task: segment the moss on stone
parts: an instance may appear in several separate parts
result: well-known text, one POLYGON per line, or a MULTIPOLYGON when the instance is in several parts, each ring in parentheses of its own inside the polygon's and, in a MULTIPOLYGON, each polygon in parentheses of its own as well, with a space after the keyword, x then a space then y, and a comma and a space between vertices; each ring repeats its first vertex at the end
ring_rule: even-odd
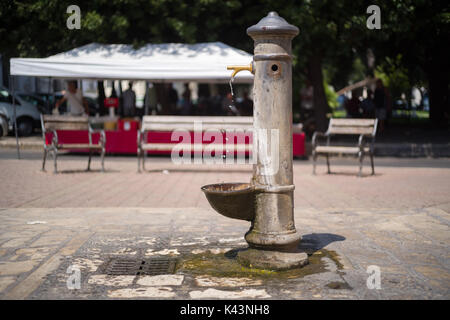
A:
POLYGON ((245 267, 238 263, 236 258, 237 250, 232 250, 224 254, 213 254, 209 252, 198 254, 190 254, 179 258, 177 266, 177 272, 198 275, 208 275, 216 277, 238 277, 255 278, 264 280, 277 279, 289 279, 300 278, 308 275, 325 272, 327 271, 325 263, 322 258, 326 257, 334 261, 340 270, 344 266, 339 262, 337 252, 322 249, 309 255, 309 264, 303 267, 284 271, 278 271, 245 267))

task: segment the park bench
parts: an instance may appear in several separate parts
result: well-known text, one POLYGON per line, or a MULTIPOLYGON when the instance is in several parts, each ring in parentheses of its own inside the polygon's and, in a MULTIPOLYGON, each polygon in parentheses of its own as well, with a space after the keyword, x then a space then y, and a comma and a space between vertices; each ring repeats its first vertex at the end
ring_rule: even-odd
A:
POLYGON ((89 156, 87 170, 90 170, 91 157, 93 151, 101 151, 101 160, 102 172, 104 172, 104 156, 105 152, 106 136, 104 130, 93 130, 89 122, 89 118, 81 116, 80 117, 52 115, 41 115, 41 119, 42 133, 44 141, 44 151, 42 169, 45 172, 45 164, 48 153, 52 152, 54 161, 54 172, 57 173, 57 156, 59 150, 89 150, 89 156), (75 130, 89 131, 88 132, 89 143, 77 143, 65 142, 61 143, 58 138, 58 131, 71 131, 75 130), (93 143, 93 134, 99 134, 100 136, 97 143, 93 143), (48 131, 52 133, 52 137, 51 142, 47 143, 47 135, 48 131))
MULTIPOLYGON (((142 161, 142 169, 145 170, 145 160, 147 156, 147 151, 164 151, 171 150, 176 145, 179 147, 189 149, 193 152, 203 152, 208 143, 185 143, 161 143, 148 141, 147 134, 151 131, 168 131, 181 130, 194 131, 194 126, 195 122, 201 123, 201 131, 210 130, 224 132, 228 129, 238 129, 246 131, 253 128, 253 117, 219 116, 156 116, 152 115, 143 117, 140 130, 138 132, 137 144, 138 148, 138 172, 141 172, 141 159, 142 161)), ((245 152, 251 150, 251 144, 228 144, 227 148, 231 147, 235 148, 233 151, 245 152)))
POLYGON ((316 167, 316 161, 318 156, 325 156, 326 158, 328 173, 330 173, 330 166, 329 157, 333 155, 345 155, 358 156, 360 164, 358 177, 362 175, 363 158, 367 153, 370 157, 372 171, 372 175, 375 174, 373 159, 373 143, 374 143, 377 126, 377 119, 335 119, 331 118, 329 123, 329 127, 325 133, 315 131, 312 138, 313 173, 315 175, 316 167), (337 135, 359 135, 358 143, 354 146, 334 145, 330 145, 330 138, 337 135), (318 137, 326 138, 326 145, 318 145, 318 137), (366 140, 370 138, 370 142, 366 140))

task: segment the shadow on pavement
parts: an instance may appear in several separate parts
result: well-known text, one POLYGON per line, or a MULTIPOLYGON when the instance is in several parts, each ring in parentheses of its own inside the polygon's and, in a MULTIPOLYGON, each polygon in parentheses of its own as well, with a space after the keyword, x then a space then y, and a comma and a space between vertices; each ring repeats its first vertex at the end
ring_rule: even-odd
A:
MULTIPOLYGON (((75 174, 84 173, 88 174, 95 173, 102 173, 101 169, 89 169, 91 170, 83 169, 82 169, 62 170, 58 169, 57 173, 53 173, 53 169, 47 169, 44 171, 41 170, 42 173, 58 174, 75 174)), ((106 169, 105 170, 103 173, 113 173, 122 172, 118 170, 106 169)))
POLYGON ((303 235, 299 247, 299 249, 309 254, 321 249, 333 242, 346 240, 346 238, 342 236, 334 234, 326 233, 313 233, 311 234, 303 235))
MULTIPOLYGON (((303 235, 300 243, 298 247, 300 251, 305 252, 309 255, 315 252, 324 248, 331 243, 338 241, 343 241, 347 239, 342 236, 334 234, 326 233, 313 233, 311 234, 303 235)), ((246 248, 235 248, 225 253, 225 257, 232 259, 236 257, 238 252, 248 249, 246 248)))
MULTIPOLYGON (((336 175, 349 176, 353 176, 358 177, 358 172, 345 172, 341 171, 343 172, 331 172, 327 175, 336 175)), ((365 173, 363 172, 361 176, 362 178, 367 177, 376 177, 381 176, 384 174, 376 173, 372 175, 371 173, 365 173)), ((328 174, 323 174, 326 175, 328 174)))

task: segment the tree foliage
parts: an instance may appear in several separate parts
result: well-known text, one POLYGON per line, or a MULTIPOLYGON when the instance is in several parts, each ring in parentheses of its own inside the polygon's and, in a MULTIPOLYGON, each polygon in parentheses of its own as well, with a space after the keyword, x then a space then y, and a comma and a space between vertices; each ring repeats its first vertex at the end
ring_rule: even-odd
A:
POLYGON ((146 43, 179 42, 188 43, 218 41, 252 52, 253 43, 246 33, 246 28, 256 23, 270 11, 276 11, 289 22, 299 27, 302 32, 293 40, 294 68, 294 101, 298 100, 298 88, 306 77, 314 82, 315 92, 316 117, 322 127, 326 125, 327 104, 322 71, 325 66, 329 75, 329 80, 337 88, 347 85, 354 69, 355 59, 359 59, 365 66, 367 48, 373 49, 377 64, 381 65, 388 59, 398 62, 407 72, 411 82, 425 79, 443 99, 434 98, 435 105, 448 103, 449 55, 448 47, 450 14, 447 0, 380 0, 375 3, 381 7, 381 30, 370 30, 366 28, 367 8, 374 1, 332 0, 271 1, 267 0, 230 1, 214 0, 81 0, 76 3, 81 9, 81 30, 66 29, 67 7, 73 3, 69 0, 15 0, 0 2, 0 51, 3 55, 4 69, 8 69, 7 63, 10 57, 43 57, 93 42, 131 44, 138 47, 146 43))

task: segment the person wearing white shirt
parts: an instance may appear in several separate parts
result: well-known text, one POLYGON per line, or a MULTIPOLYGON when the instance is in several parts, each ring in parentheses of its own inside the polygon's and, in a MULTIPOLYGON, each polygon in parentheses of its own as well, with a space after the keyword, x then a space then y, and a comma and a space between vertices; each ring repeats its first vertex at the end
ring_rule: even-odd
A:
POLYGON ((88 113, 88 108, 86 100, 83 98, 81 90, 78 89, 76 81, 68 81, 68 88, 65 92, 63 98, 56 102, 55 106, 56 110, 64 101, 67 101, 68 106, 67 113, 73 116, 80 116, 88 113))

